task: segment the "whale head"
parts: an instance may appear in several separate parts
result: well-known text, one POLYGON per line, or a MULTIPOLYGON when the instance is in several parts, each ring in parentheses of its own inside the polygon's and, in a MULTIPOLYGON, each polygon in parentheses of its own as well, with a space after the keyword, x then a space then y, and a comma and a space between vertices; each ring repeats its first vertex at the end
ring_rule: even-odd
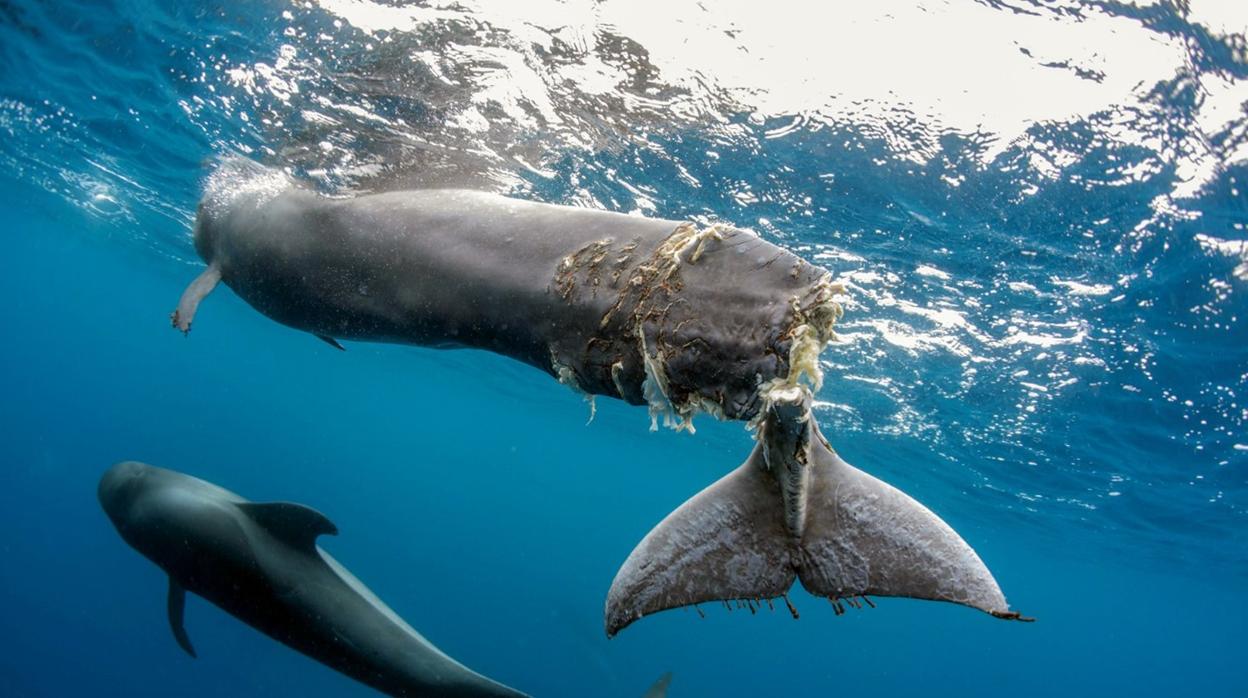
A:
POLYGON ((219 238, 233 229, 249 229, 248 223, 256 218, 256 213, 266 204, 284 193, 297 188, 293 179, 281 169, 265 166, 240 156, 226 156, 219 159, 205 181, 203 196, 197 210, 193 231, 193 242, 197 253, 209 265, 215 261, 223 241, 219 238))
POLYGON ((125 461, 112 466, 101 478, 97 493, 101 506, 125 541, 149 559, 170 571, 195 564, 195 558, 210 550, 222 551, 222 547, 232 547, 229 541, 237 541, 237 525, 232 522, 236 503, 244 501, 236 495, 197 478, 135 461, 125 461))
POLYGON ((205 263, 212 264, 215 258, 215 245, 214 226, 211 212, 202 202, 198 208, 193 228, 192 239, 197 253, 205 263))
POLYGON ((148 483, 148 475, 154 470, 151 466, 135 461, 125 461, 115 465, 106 472, 99 482, 97 493, 101 505, 109 517, 118 528, 128 527, 131 510, 136 499, 140 497, 148 483))

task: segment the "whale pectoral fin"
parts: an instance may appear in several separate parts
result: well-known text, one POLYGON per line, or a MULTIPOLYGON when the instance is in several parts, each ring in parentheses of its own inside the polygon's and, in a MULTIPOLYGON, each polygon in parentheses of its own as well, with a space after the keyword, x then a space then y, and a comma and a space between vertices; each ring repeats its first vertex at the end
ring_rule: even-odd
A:
POLYGON ((209 265, 207 269, 196 278, 184 291, 175 310, 171 315, 171 321, 174 328, 188 334, 199 304, 216 286, 221 281, 221 269, 216 263, 209 265))
POLYGON ((322 341, 341 351, 345 351, 345 349, 335 338, 325 335, 317 334, 316 337, 322 341))
POLYGON ((609 637, 639 618, 663 610, 709 601, 736 599, 754 600, 781 596, 790 588, 796 575, 792 557, 796 549, 786 532, 779 490, 772 475, 756 467, 752 459, 690 499, 659 523, 637 546, 620 569, 608 593, 606 612, 606 632, 609 637))
POLYGON ((811 593, 827 597, 838 606, 841 598, 857 607, 856 597, 867 595, 904 597, 952 602, 976 608, 1000 618, 1026 620, 1010 610, 1001 589, 978 555, 949 525, 917 501, 892 486, 844 462, 819 437, 812 442, 809 506, 801 544, 802 552, 798 574, 803 587, 811 593))
POLYGON ((183 650, 193 658, 197 658, 197 655, 184 628, 185 590, 173 577, 169 577, 169 583, 167 601, 167 609, 170 626, 176 641, 183 650))
POLYGON ((276 538, 303 552, 315 552, 316 538, 322 535, 337 535, 338 529, 331 521, 320 512, 305 505, 287 502, 259 503, 248 502, 237 504, 238 508, 246 514, 256 523, 276 538))

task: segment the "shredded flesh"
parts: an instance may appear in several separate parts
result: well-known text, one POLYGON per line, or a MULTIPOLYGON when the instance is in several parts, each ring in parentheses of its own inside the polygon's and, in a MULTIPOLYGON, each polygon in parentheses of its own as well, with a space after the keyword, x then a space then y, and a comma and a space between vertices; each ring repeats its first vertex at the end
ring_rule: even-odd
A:
POLYGON ((576 393, 582 396, 589 405, 590 413, 586 424, 592 423, 596 415, 596 403, 595 396, 584 390, 577 379, 574 371, 568 366, 559 362, 553 348, 551 354, 551 364, 558 382, 569 387, 576 393))
MULTIPOLYGON (((716 403, 696 395, 682 404, 676 404, 671 400, 662 351, 658 348, 652 356, 647 346, 641 317, 635 316, 634 321, 645 374, 643 385, 643 395, 648 404, 652 431, 658 430, 658 417, 662 417, 664 426, 679 431, 695 433, 692 418, 702 412, 710 413, 719 418, 723 418, 722 408, 716 403)), ((700 259, 710 242, 724 240, 723 228, 717 224, 700 229, 690 222, 679 226, 655 251, 652 261, 640 267, 630 283, 636 284, 667 284, 682 263, 694 264, 700 259)))
POLYGON ((802 307, 797 296, 792 299, 795 324, 790 334, 792 338, 789 354, 789 370, 786 376, 772 379, 761 384, 759 390, 763 405, 758 414, 747 424, 747 428, 756 433, 770 407, 780 401, 792 401, 794 390, 802 388, 815 392, 821 389, 823 382, 823 372, 818 359, 827 343, 835 339, 834 325, 843 316, 842 306, 834 300, 834 295, 845 292, 843 285, 831 281, 830 275, 826 275, 817 282, 814 300, 808 307, 802 307))
MULTIPOLYGON (((649 347, 645 333, 646 297, 655 289, 665 288, 676 280, 680 266, 697 264, 712 243, 725 240, 727 229, 717 224, 701 227, 691 223, 682 223, 630 275, 626 285, 641 293, 641 302, 624 304, 628 294, 622 291, 617 301, 601 318, 600 327, 605 329, 618 313, 626 312, 625 325, 636 339, 643 366, 642 396, 648 406, 652 430, 657 430, 661 420, 664 427, 694 433, 693 417, 704 412, 724 420, 724 408, 720 403, 696 392, 679 400, 673 400, 667 368, 668 359, 662 346, 649 347)), ((758 389, 764 407, 748 426, 755 431, 767 408, 782 392, 803 384, 816 391, 821 387, 823 375, 818 358, 826 344, 835 337, 833 327, 842 315, 842 308, 833 298, 845 290, 825 273, 810 290, 791 299, 791 323, 780 336, 790 342, 787 374, 759 384, 758 389)), ((589 268, 595 287, 600 266, 608 256, 610 239, 592 242, 561 260, 556 277, 555 290, 566 299, 572 291, 576 269, 589 268)), ((591 403, 591 422, 593 417, 593 398, 579 383, 573 370, 558 360, 552 347, 551 366, 558 380, 582 395, 591 403)), ((620 381, 623 365, 617 361, 611 368, 610 376, 619 395, 627 394, 620 381)), ((623 251, 631 254, 636 242, 623 251)))
MULTIPOLYGON (((787 376, 775 378, 760 385, 759 392, 763 400, 763 408, 747 427, 756 431, 760 420, 774 400, 787 396, 794 387, 804 384, 816 392, 822 387, 823 375, 818 358, 825 346, 835 338, 834 325, 842 317, 843 308, 833 297, 845 289, 826 274, 816 284, 812 301, 804 306, 797 295, 792 298, 793 326, 787 333, 791 339, 787 376)), ((652 430, 657 430, 659 416, 663 418, 664 426, 681 431, 695 432, 692 421, 695 415, 706 412, 723 419, 722 406, 697 394, 679 405, 671 401, 662 352, 658 348, 652 356, 646 345, 641 318, 636 317, 636 331, 646 376, 643 386, 643 395, 648 403, 652 430)), ((710 242, 724 240, 722 227, 715 225, 700 229, 689 222, 678 227, 656 251, 652 262, 642 266, 631 283, 667 283, 682 263, 694 264, 699 260, 710 242)))

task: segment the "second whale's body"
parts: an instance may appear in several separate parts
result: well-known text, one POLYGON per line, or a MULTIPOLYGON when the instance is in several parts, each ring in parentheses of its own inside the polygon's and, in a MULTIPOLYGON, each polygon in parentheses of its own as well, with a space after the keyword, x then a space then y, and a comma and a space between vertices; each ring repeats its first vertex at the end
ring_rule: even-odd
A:
POLYGON ((101 504, 125 541, 164 570, 169 576, 168 615, 177 642, 192 656, 196 654, 182 622, 186 591, 197 594, 274 639, 385 694, 398 697, 445 696, 449 698, 523 698, 523 694, 476 673, 446 655, 407 624, 331 556, 316 545, 317 536, 337 533, 336 527, 317 511, 296 503, 255 503, 208 482, 177 472, 131 461, 117 464, 102 477, 98 490, 101 504))

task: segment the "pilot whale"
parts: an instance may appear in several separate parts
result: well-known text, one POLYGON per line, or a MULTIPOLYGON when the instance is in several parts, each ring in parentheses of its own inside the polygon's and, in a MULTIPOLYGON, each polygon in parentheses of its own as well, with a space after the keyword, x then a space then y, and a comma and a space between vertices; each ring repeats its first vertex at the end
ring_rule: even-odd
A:
POLYGON ((867 594, 945 600, 970 606, 1003 618, 1017 618, 981 558, 935 514, 899 491, 843 462, 819 432, 809 405, 823 378, 818 359, 842 313, 836 296, 843 291, 828 272, 746 230, 532 202, 477 191, 424 189, 334 198, 311 190, 279 171, 232 157, 211 175, 194 224, 194 245, 208 268, 183 292, 171 323, 187 333, 203 298, 221 281, 262 314, 340 347, 342 339, 401 343, 436 348, 468 347, 489 350, 530 364, 584 394, 606 396, 649 407, 652 429, 658 422, 692 431, 692 418, 700 413, 750 422, 759 442, 745 465, 677 510, 650 533, 626 561, 607 596, 606 627, 609 636, 647 613, 713 600, 753 603, 783 596, 795 578, 840 609, 867 594))
POLYGON ((319 535, 337 533, 337 529, 323 514, 303 505, 292 503, 254 503, 204 480, 134 461, 118 463, 105 473, 98 486, 99 502, 125 541, 169 574, 168 617, 176 641, 193 658, 196 654, 183 624, 185 593, 195 593, 274 639, 389 696, 520 697, 526 695, 476 673, 449 657, 414 630, 315 542, 319 535))
POLYGON ((172 317, 174 326, 188 332, 201 300, 221 281, 264 315, 337 345, 342 339, 485 349, 531 364, 584 394, 608 396, 651 407, 656 417, 687 427, 693 414, 704 411, 732 419, 751 419, 759 410, 758 382, 789 375, 794 348, 825 342, 840 311, 828 273, 748 231, 525 201, 469 190, 417 190, 333 199, 297 185, 282 174, 245 161, 227 160, 212 177, 197 213, 193 244, 209 267, 186 290, 172 317))

